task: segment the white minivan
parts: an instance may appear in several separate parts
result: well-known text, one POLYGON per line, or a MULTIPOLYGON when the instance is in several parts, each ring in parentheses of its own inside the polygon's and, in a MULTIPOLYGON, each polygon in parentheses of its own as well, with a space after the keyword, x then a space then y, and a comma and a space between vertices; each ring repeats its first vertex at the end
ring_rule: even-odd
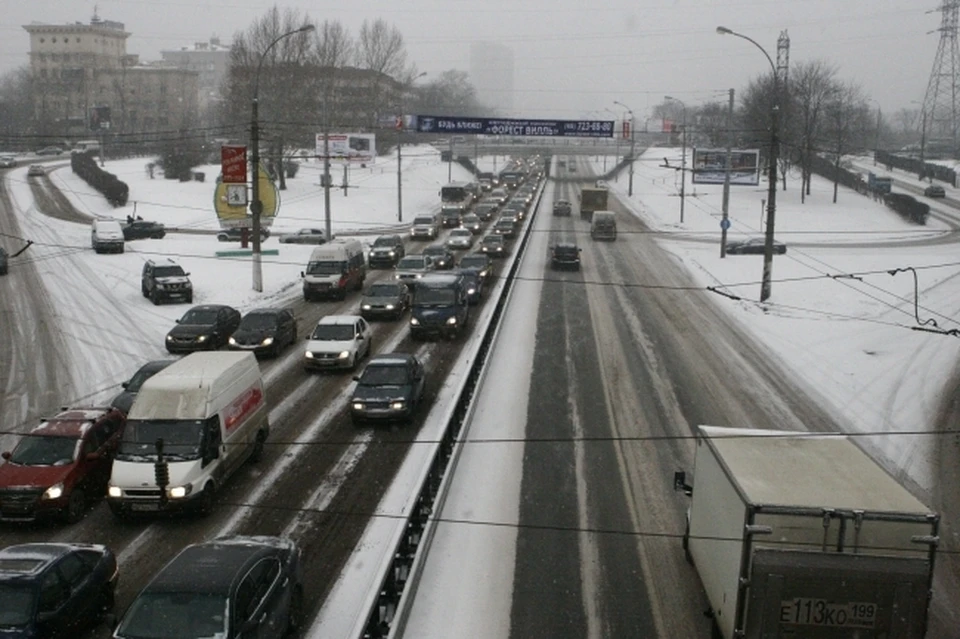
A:
POLYGON ((91 235, 91 245, 96 253, 113 252, 123 253, 125 247, 123 230, 119 221, 112 219, 97 219, 92 222, 91 235))
POLYGON ((122 439, 114 460, 107 493, 108 504, 116 517, 165 511, 190 510, 207 513, 212 509, 216 491, 248 459, 256 461, 262 456, 269 432, 268 409, 260 369, 253 352, 194 352, 175 362, 144 382, 131 407, 122 439))
POLYGON ((366 276, 366 263, 362 244, 357 240, 335 240, 326 244, 319 246, 312 251, 305 271, 301 272, 304 300, 309 301, 320 298, 332 298, 345 299, 348 290, 361 290, 366 276))

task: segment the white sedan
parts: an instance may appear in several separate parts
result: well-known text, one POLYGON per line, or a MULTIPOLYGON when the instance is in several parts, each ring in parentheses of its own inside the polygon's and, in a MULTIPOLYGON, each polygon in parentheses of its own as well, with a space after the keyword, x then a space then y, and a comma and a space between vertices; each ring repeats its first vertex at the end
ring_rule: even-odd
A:
POLYGON ((371 348, 372 329, 366 320, 359 316, 349 315, 330 315, 322 318, 307 339, 304 362, 305 369, 355 369, 360 359, 370 354, 371 348))
POLYGON ((446 242, 446 248, 453 250, 469 250, 473 245, 473 234, 469 229, 463 228, 458 228, 451 231, 446 242))

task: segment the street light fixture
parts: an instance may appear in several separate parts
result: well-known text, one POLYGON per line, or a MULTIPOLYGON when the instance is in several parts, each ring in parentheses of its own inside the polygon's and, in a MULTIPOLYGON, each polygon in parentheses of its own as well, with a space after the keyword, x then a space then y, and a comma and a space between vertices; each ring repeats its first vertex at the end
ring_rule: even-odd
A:
POLYGON ((398 222, 403 222, 402 209, 402 154, 401 150, 402 144, 402 137, 404 126, 404 93, 407 87, 411 87, 415 81, 427 75, 427 72, 421 72, 420 74, 411 79, 401 91, 400 100, 396 125, 397 133, 397 172, 398 222))
POLYGON ((779 81, 776 66, 766 50, 753 39, 722 26, 717 26, 716 33, 723 35, 732 35, 748 41, 762 52, 770 65, 773 75, 774 100, 771 112, 771 132, 768 174, 768 183, 767 224, 765 238, 763 269, 760 298, 761 302, 766 301, 771 293, 771 287, 776 199, 777 168, 779 147, 778 135, 779 121, 779 81))
POLYGON ((680 214, 680 223, 684 223, 685 200, 686 164, 686 140, 687 118, 687 105, 681 100, 671 96, 665 96, 665 100, 678 102, 682 107, 683 111, 682 130, 682 149, 681 172, 680 214))
POLYGON ((613 103, 622 107, 629 113, 630 117, 630 166, 628 188, 628 196, 632 196, 633 189, 635 142, 634 112, 626 105, 621 102, 615 100, 613 103))
POLYGON ((267 53, 280 41, 285 38, 296 34, 309 32, 315 29, 314 25, 308 24, 295 30, 282 34, 273 40, 262 53, 259 60, 256 73, 251 109, 251 151, 252 173, 251 203, 253 244, 252 255, 253 279, 253 289, 258 292, 263 291, 261 256, 261 216, 263 209, 263 204, 260 199, 259 178, 259 118, 258 114, 259 98, 259 78, 267 53))

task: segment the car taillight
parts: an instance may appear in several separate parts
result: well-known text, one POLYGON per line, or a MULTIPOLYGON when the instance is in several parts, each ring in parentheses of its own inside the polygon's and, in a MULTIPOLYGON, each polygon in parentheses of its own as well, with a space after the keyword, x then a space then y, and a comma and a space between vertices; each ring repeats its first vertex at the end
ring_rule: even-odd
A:
POLYGON ((338 287, 345 287, 347 282, 347 277, 344 273, 344 275, 342 275, 338 283, 338 287))

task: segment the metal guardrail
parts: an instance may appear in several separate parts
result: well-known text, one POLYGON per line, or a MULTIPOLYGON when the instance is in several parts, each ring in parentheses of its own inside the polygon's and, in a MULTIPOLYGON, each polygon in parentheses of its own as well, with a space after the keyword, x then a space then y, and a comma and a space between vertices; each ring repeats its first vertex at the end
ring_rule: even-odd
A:
POLYGON ((469 412, 469 407, 492 345, 525 251, 544 190, 545 182, 540 187, 533 205, 531 215, 522 236, 517 244, 513 260, 504 284, 474 358, 461 386, 443 434, 421 484, 413 507, 392 553, 392 560, 382 570, 383 575, 375 597, 371 597, 362 635, 363 639, 385 639, 391 632, 400 601, 406 590, 430 516, 434 513, 434 506, 440 494, 440 488, 450 464, 456 442, 469 412))

